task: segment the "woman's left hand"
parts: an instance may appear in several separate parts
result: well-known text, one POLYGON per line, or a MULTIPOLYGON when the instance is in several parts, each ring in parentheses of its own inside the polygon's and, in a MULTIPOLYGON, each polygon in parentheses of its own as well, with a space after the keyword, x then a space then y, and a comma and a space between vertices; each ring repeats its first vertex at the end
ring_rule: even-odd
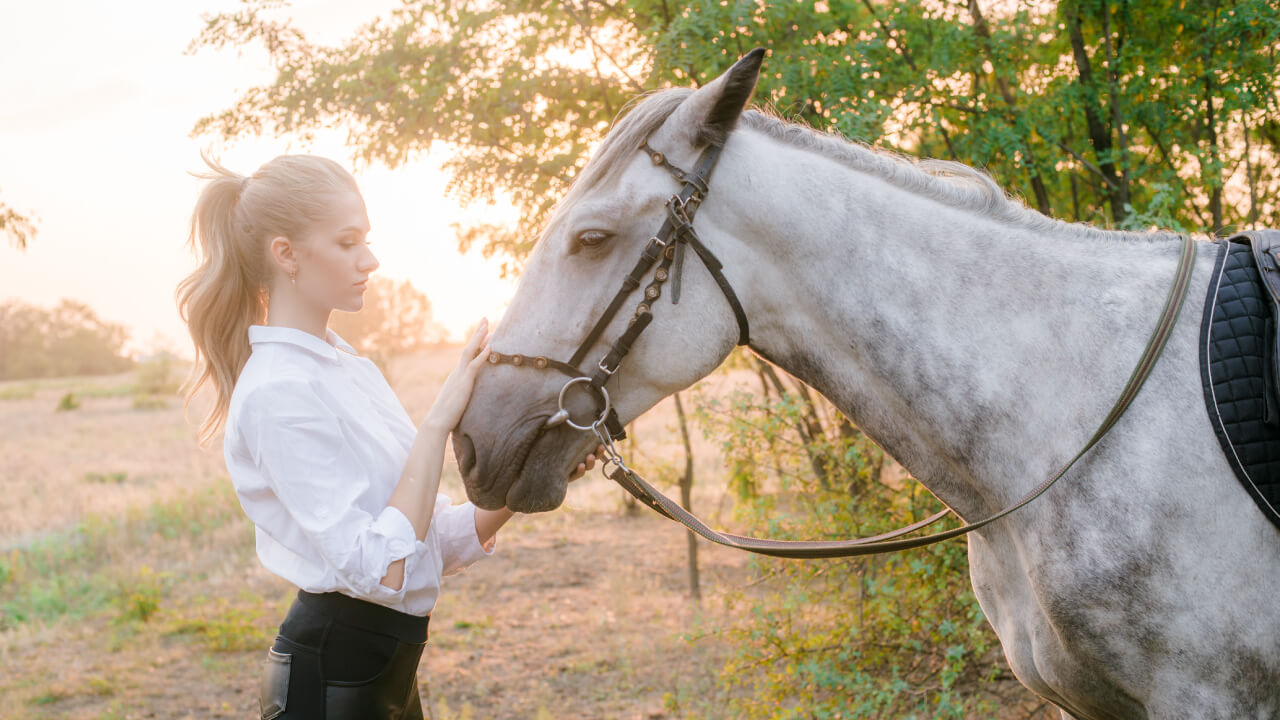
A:
POLYGON ((575 470, 570 474, 568 479, 571 482, 582 477, 589 469, 593 468, 598 457, 604 455, 605 451, 604 444, 599 444, 594 452, 587 455, 583 462, 580 462, 575 470))

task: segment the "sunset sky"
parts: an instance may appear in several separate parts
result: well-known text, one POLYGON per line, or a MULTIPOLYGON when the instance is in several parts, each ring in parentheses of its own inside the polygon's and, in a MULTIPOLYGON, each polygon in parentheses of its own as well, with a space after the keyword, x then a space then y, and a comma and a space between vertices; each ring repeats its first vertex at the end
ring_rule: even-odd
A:
MULTIPOLYGON (((271 81, 275 75, 262 50, 202 50, 192 57, 183 52, 202 27, 201 15, 238 7, 231 0, 132 0, 122 3, 50 0, 0 5, 0 187, 0 202, 38 218, 38 233, 24 253, 0 241, 0 301, 14 298, 50 308, 64 297, 88 302, 104 320, 125 325, 133 335, 126 349, 133 352, 167 348, 189 357, 193 347, 172 298, 176 284, 196 265, 185 245, 190 214, 202 182, 187 173, 201 169, 200 149, 209 149, 232 169, 246 174, 279 153, 307 152, 329 156, 353 167, 340 130, 322 135, 309 147, 292 138, 252 138, 229 145, 213 137, 189 137, 199 117, 231 106, 242 90, 271 81)), ((483 315, 496 322, 515 286, 498 278, 497 261, 484 261, 477 252, 459 256, 451 223, 479 217, 503 222, 516 219, 511 208, 460 208, 457 200, 443 194, 447 178, 438 168, 449 148, 441 147, 394 171, 381 166, 356 170, 374 231, 368 236, 381 263, 377 275, 410 280, 432 300, 436 317, 457 340, 483 315)), ((366 22, 396 6, 399 0, 296 0, 288 11, 310 40, 336 44, 366 22)))

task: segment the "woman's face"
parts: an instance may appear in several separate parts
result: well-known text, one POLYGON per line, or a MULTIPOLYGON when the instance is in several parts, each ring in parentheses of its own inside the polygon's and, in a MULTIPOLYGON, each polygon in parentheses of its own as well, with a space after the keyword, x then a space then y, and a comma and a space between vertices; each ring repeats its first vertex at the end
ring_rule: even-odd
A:
POLYGON ((363 306, 363 297, 369 275, 380 265, 365 241, 371 227, 362 197, 356 192, 340 192, 334 196, 326 216, 317 219, 304 242, 297 245, 296 291, 308 304, 350 312, 358 312, 363 306))

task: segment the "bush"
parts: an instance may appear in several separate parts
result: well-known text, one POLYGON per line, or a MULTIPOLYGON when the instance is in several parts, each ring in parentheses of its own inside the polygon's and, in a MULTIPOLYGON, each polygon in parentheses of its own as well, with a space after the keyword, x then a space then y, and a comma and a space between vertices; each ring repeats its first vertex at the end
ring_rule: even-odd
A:
MULTIPOLYGON (((725 716, 737 718, 961 718, 992 711, 980 685, 996 666, 998 644, 973 595, 967 572, 967 546, 959 540, 910 551, 864 558, 800 561, 752 557, 759 583, 728 595, 729 614, 743 621, 722 630, 734 648, 718 679, 730 698, 725 716)), ((880 482, 883 453, 824 400, 811 401, 807 388, 797 387, 762 397, 739 391, 726 401, 699 394, 697 418, 707 436, 723 437, 723 451, 738 501, 734 516, 755 534, 781 539, 839 539, 887 532, 938 511, 943 506, 912 479, 901 489, 880 482)), ((775 390, 784 390, 774 374, 775 390)))
POLYGON ((139 362, 136 367, 136 378, 135 391, 140 395, 146 396, 171 395, 177 394, 181 381, 179 374, 179 358, 168 352, 161 351, 139 362))
POLYGON ((66 392, 61 398, 56 408, 56 411, 68 411, 77 409, 80 407, 80 403, 72 392, 66 392))

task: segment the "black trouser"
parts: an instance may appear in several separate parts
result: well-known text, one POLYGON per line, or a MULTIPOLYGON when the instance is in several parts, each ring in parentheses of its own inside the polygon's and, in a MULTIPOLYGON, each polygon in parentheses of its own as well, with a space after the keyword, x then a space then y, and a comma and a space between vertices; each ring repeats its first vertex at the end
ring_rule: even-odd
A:
POLYGON ((300 590, 279 630, 265 663, 261 689, 261 716, 263 720, 303 718, 310 720, 421 720, 423 716, 416 680, 416 671, 427 637, 428 617, 418 617, 335 592, 315 594, 300 590))

